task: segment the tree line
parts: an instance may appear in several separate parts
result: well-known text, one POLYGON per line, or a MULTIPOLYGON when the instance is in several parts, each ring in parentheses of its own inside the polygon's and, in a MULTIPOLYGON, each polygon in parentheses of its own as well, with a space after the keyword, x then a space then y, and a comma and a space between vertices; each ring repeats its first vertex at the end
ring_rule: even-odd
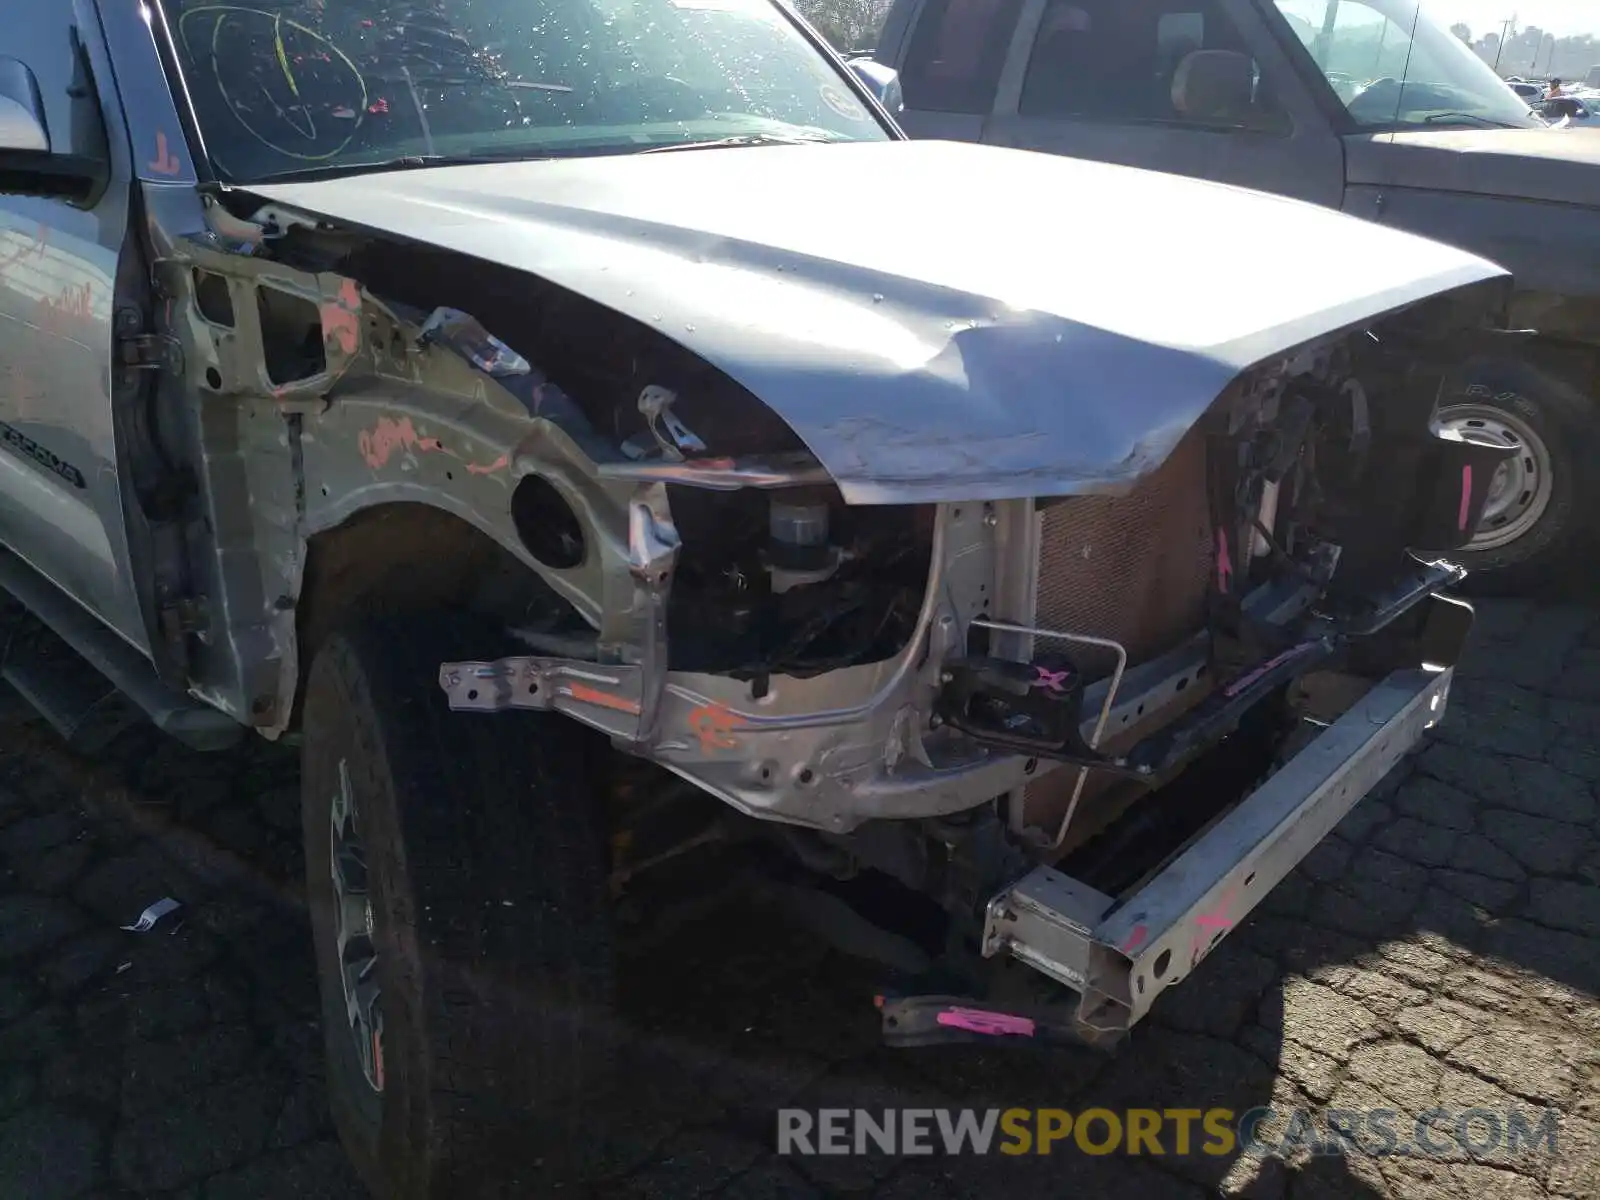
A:
POLYGON ((795 8, 840 52, 871 49, 887 13, 890 0, 794 0, 795 8))

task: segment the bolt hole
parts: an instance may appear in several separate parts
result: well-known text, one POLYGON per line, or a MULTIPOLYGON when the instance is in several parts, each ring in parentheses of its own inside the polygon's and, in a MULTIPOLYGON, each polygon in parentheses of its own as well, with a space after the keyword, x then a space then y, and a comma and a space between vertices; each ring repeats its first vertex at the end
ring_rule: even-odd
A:
POLYGON ((956 508, 952 512, 953 519, 959 520, 962 515, 962 509, 956 508))
POLYGON ((770 782, 772 775, 772 769, 768 766, 762 766, 759 772, 760 777, 763 782, 770 782))
POLYGON ((1152 971, 1155 978, 1159 980, 1164 978, 1171 963, 1171 950, 1167 949, 1162 951, 1153 964, 1152 971))
POLYGON ((1185 690, 1190 680, 1186 677, 1182 677, 1177 683, 1175 689, 1176 692, 1181 692, 1185 690))
POLYGON ((801 785, 810 785, 815 779, 814 773, 810 768, 802 770, 799 774, 798 780, 801 785))
POLYGON ((330 488, 326 485, 322 485, 320 489, 322 496, 327 497, 330 493, 330 488))
POLYGON ((478 699, 479 694, 477 690, 469 690, 467 697, 470 700, 474 701, 478 699))
POLYGON ((1203 664, 1196 668, 1195 675, 1196 679, 1206 674, 1208 669, 1208 664, 1203 664))
POLYGON ((446 477, 447 481, 453 481, 453 472, 446 470, 446 477))
POLYGON ((530 697, 538 694, 539 688, 537 683, 530 683, 527 688, 527 693, 530 697))
POLYGON ((1252 872, 1245 878, 1243 886, 1247 888, 1251 885, 1256 877, 1256 873, 1252 872))
POLYGON ((207 385, 214 390, 220 389, 222 385, 222 377, 219 371, 214 367, 208 367, 205 373, 205 377, 207 385))
POLYGON ((1141 974, 1136 979, 1136 983, 1137 991, 1142 995, 1146 989, 1146 977, 1141 974))
POLYGON ((516 487, 511 500, 512 521, 524 548, 540 564, 555 570, 571 570, 582 564, 587 556, 584 528, 577 514, 558 489, 542 476, 529 475, 516 487))
POLYGON ((1038 760, 1035 758, 1029 758, 1024 765, 1024 774, 1030 776, 1036 773, 1038 766, 1038 760))

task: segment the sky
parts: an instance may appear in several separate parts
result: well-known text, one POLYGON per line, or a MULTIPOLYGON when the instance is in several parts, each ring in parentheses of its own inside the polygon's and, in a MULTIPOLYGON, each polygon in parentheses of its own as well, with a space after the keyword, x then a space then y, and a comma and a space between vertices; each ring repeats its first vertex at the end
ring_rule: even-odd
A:
POLYGON ((1503 22, 1515 15, 1519 22, 1519 28, 1536 25, 1558 36, 1586 33, 1600 34, 1600 0, 1424 0, 1424 9, 1447 23, 1461 22, 1468 25, 1476 38, 1491 30, 1498 32, 1503 22))

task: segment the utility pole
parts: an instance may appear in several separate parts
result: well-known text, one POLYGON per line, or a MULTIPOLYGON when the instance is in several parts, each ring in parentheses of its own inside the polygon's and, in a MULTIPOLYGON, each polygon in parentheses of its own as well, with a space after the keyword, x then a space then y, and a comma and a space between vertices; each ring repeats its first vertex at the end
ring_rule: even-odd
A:
POLYGON ((1539 60, 1544 51, 1547 40, 1551 51, 1550 58, 1552 62, 1557 39, 1554 34, 1544 33, 1536 49, 1530 68, 1531 73, 1538 74, 1539 60))
POLYGON ((1500 65, 1510 30, 1515 27, 1518 18, 1515 13, 1511 18, 1503 22, 1501 35, 1498 43, 1496 57, 1493 70, 1498 74, 1500 65))

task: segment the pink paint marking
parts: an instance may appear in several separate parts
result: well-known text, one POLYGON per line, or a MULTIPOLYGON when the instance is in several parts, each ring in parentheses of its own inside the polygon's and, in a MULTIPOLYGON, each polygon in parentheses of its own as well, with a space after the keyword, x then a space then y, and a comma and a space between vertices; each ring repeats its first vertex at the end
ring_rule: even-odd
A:
POLYGON ((1207 936, 1207 931, 1226 931, 1232 928, 1234 920, 1231 914, 1235 892, 1232 887, 1219 896, 1215 907, 1208 912, 1197 914, 1194 920, 1196 928, 1192 943, 1191 968, 1209 950, 1212 939, 1207 936))
POLYGON ((1066 690, 1066 685, 1071 675, 1071 668, 1055 672, 1035 665, 1036 677, 1032 686, 1046 690, 1056 694, 1063 694, 1066 690))
POLYGON ((1220 591, 1228 592, 1234 571, 1230 556, 1228 538, 1225 530, 1217 529, 1217 558, 1216 562, 1218 585, 1220 591))
POLYGON ((1019 1016, 962 1008, 955 1008, 938 1012, 935 1022, 941 1026, 960 1029, 976 1034, 988 1036, 1035 1036, 1036 1026, 1033 1020, 1019 1016))
POLYGON ((1146 941, 1148 934, 1147 927, 1142 924, 1135 927, 1120 948, 1120 952, 1124 954, 1131 954, 1146 941))
POLYGON ((1229 698, 1234 697, 1270 672, 1296 656, 1316 646, 1316 642, 1308 641, 1289 648, 1262 665, 1236 680, 1224 689, 1224 695, 1229 698))
POLYGON ((1220 929, 1225 930, 1231 928, 1233 920, 1230 914, 1233 900, 1233 889, 1229 889, 1219 897, 1215 908, 1209 912, 1198 914, 1194 920, 1197 925, 1205 929, 1220 929))
POLYGON ((1468 526, 1472 488, 1472 464, 1463 464, 1462 471, 1462 486, 1458 514, 1458 531, 1465 532, 1468 526))

